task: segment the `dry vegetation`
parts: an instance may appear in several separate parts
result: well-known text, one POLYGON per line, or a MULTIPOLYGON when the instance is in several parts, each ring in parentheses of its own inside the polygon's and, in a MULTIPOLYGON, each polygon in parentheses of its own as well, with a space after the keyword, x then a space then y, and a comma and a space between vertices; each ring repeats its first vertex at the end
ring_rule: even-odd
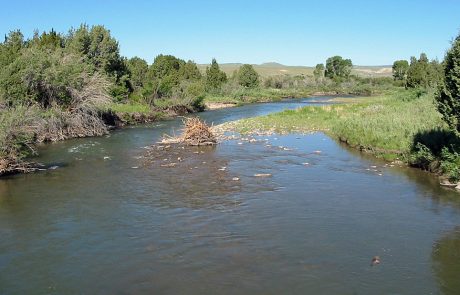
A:
POLYGON ((165 135, 161 143, 166 143, 164 144, 173 143, 184 144, 190 146, 196 146, 213 145, 217 144, 217 138, 213 131, 211 127, 197 117, 192 117, 183 119, 184 127, 183 132, 180 136, 176 137, 172 137, 165 135))

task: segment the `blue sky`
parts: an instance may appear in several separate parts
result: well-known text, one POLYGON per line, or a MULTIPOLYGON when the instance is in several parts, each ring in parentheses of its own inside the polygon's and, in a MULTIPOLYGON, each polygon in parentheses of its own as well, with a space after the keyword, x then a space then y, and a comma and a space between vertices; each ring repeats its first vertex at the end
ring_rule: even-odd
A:
POLYGON ((76 1, 26 1, 1 0, 0 33, 5 34, 14 29, 21 29, 26 36, 31 36, 34 29, 67 32, 70 27, 78 27, 81 23, 105 25, 119 42, 122 54, 128 57, 139 56, 151 62, 157 54, 172 54, 184 59, 190 59, 200 63, 209 63, 214 56, 221 63, 233 62, 258 63, 274 61, 289 65, 314 65, 333 55, 339 55, 351 59, 356 65, 379 65, 390 64, 397 59, 406 59, 423 51, 427 53, 429 58, 437 58, 441 60, 452 39, 460 32, 460 0, 416 1, 407 0, 367 1, 334 1, 330 0, 304 1, 285 0, 281 1, 236 0, 232 1, 173 1, 95 1, 80 0, 76 1))

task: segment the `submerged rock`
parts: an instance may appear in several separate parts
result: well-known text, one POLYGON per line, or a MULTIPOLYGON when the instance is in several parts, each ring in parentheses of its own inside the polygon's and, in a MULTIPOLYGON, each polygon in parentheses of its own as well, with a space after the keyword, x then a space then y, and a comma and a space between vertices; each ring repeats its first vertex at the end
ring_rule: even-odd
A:
POLYGON ((259 174, 254 174, 255 177, 271 177, 272 175, 273 174, 265 173, 257 173, 259 174))

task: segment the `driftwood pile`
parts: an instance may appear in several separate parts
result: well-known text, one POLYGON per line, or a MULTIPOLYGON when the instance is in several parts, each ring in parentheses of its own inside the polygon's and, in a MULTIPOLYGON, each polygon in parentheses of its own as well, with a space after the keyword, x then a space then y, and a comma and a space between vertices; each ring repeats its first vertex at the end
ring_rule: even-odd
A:
POLYGON ((171 137, 167 136, 160 142, 164 144, 175 143, 184 144, 190 146, 198 146, 213 145, 217 144, 217 138, 210 126, 208 126, 205 122, 201 120, 197 117, 192 117, 183 119, 184 126, 183 133, 178 137, 171 137))

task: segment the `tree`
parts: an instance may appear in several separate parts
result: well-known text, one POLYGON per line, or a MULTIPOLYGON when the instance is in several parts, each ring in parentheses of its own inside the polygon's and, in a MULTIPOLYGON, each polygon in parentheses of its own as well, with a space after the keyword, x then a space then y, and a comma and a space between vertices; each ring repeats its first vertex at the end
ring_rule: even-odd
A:
POLYGON ((407 72, 409 68, 409 64, 407 60, 398 60, 393 63, 392 70, 394 79, 397 80, 403 81, 406 80, 407 76, 407 72))
POLYGON ((323 79, 325 73, 325 69, 324 64, 320 63, 315 66, 315 71, 314 69, 313 74, 314 76, 316 81, 319 81, 323 79))
POLYGON ((115 78, 118 83, 122 78, 122 77, 128 74, 128 69, 123 59, 120 55, 118 42, 111 36, 110 31, 103 26, 99 25, 91 27, 91 29, 86 25, 81 25, 79 29, 70 31, 66 41, 68 44, 66 47, 70 52, 82 55, 86 61, 94 66, 98 70, 104 71, 107 75, 115 78))
POLYGON ((57 49, 58 48, 64 48, 65 44, 64 38, 58 33, 52 29, 49 33, 45 31, 39 37, 38 32, 34 32, 34 36, 30 44, 32 46, 36 46, 44 50, 53 51, 57 49))
POLYGON ((154 60, 153 64, 149 67, 147 77, 149 83, 149 87, 152 91, 153 98, 158 98, 170 96, 173 92, 173 89, 179 85, 181 78, 180 69, 185 65, 185 61, 174 56, 170 55, 165 55, 159 54, 154 60))
POLYGON ((152 79, 156 78, 158 79, 162 79, 168 76, 174 75, 178 75, 179 70, 185 63, 185 61, 174 56, 170 55, 164 55, 160 54, 155 58, 153 63, 149 69, 149 78, 152 79))
POLYGON ((444 81, 440 85, 436 97, 438 110, 442 114, 443 118, 453 130, 460 134, 460 35, 458 35, 454 41, 452 46, 447 53, 444 62, 444 81))
POLYGON ((183 64, 180 68, 180 75, 183 79, 192 80, 198 80, 202 78, 202 75, 195 62, 194 62, 190 60, 186 62, 188 63, 183 64))
POLYGON ((239 68, 237 78, 238 76, 238 83, 243 86, 245 87, 252 88, 257 87, 259 84, 259 75, 254 69, 252 65, 248 64, 244 64, 239 68))
POLYGON ((14 61, 19 55, 21 50, 25 45, 24 37, 20 30, 15 31, 10 31, 7 37, 6 35, 4 42, 0 44, 0 67, 4 67, 14 61))
POLYGON ((213 89, 217 89, 221 87, 221 85, 227 81, 227 77, 225 73, 221 71, 217 62, 216 59, 212 59, 212 61, 211 66, 206 68, 206 84, 208 88, 213 89))
POLYGON ((443 76, 440 74, 441 68, 440 64, 436 61, 431 61, 431 63, 425 53, 421 53, 418 61, 415 57, 411 57, 411 61, 409 67, 407 71, 407 87, 413 88, 420 87, 425 88, 436 87, 439 83, 443 76))
POLYGON ((146 61, 141 58, 137 57, 133 57, 127 61, 127 66, 130 73, 130 79, 131 83, 134 88, 139 88, 143 87, 144 84, 146 79, 148 69, 148 65, 146 61))
POLYGON ((332 79, 339 78, 348 78, 351 72, 352 66, 352 61, 349 59, 344 59, 340 56, 334 56, 327 59, 326 64, 325 76, 332 79))

